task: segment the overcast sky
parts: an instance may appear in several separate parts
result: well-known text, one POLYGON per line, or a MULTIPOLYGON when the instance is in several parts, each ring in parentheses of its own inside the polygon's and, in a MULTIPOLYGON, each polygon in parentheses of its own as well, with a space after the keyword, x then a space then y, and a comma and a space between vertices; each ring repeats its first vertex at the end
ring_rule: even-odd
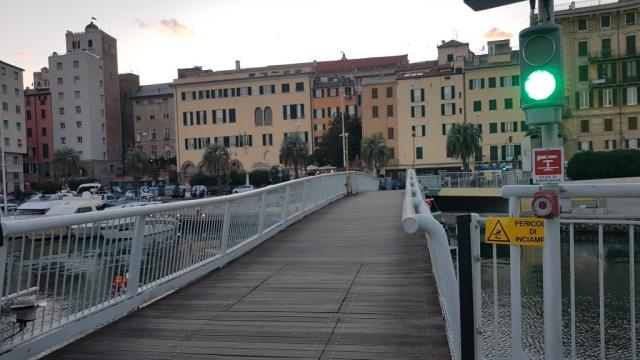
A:
POLYGON ((25 69, 24 86, 31 86, 33 72, 48 64, 48 57, 53 51, 64 52, 65 31, 83 31, 93 14, 98 26, 118 40, 119 71, 139 73, 143 84, 169 82, 177 76, 177 68, 197 65, 216 70, 233 68, 236 58, 245 67, 309 61, 339 59, 343 50, 349 58, 408 54, 411 62, 434 59, 439 41, 454 39, 470 43, 471 50, 477 52, 491 39, 510 38, 517 48, 517 33, 528 24, 528 1, 491 10, 475 13, 460 0, 398 0, 390 1, 368 0, 184 0, 177 1, 159 0, 61 0, 6 1, 0 14, 0 33, 2 37, 0 59, 25 69))

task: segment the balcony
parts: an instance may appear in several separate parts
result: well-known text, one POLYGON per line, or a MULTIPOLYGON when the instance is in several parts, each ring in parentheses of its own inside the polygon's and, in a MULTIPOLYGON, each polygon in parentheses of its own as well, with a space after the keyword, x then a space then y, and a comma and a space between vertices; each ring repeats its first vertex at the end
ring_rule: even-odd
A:
POLYGON ((616 79, 612 77, 602 77, 604 78, 590 80, 589 85, 591 88, 610 87, 617 84, 618 83, 616 79))
POLYGON ((606 62, 628 59, 635 58, 640 58, 640 52, 635 48, 630 48, 624 50, 616 51, 609 49, 601 50, 603 51, 591 52, 588 54, 589 62, 593 63, 606 62))

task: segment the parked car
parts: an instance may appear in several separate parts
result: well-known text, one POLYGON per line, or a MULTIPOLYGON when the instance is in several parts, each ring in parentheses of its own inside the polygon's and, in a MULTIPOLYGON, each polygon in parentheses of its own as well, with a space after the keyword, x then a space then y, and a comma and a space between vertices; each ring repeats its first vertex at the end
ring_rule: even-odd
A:
POLYGON ((206 186, 202 185, 196 185, 192 187, 191 191, 192 197, 205 197, 207 192, 207 190, 206 186))
POLYGON ((131 200, 135 200, 137 199, 147 201, 151 201, 157 198, 153 193, 148 192, 144 191, 141 188, 139 196, 140 197, 136 196, 136 195, 134 190, 130 190, 125 194, 125 198, 131 200))
POLYGON ((252 185, 243 185, 238 187, 237 187, 234 189, 233 189, 232 193, 242 193, 254 190, 254 186, 252 185))

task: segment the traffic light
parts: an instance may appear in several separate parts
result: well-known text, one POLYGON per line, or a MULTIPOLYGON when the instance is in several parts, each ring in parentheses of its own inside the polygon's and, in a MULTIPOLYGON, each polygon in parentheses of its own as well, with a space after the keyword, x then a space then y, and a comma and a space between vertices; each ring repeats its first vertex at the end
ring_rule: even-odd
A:
POLYGON ((519 38, 521 50, 520 66, 521 108, 525 111, 527 124, 532 125, 550 124, 560 122, 562 110, 565 101, 564 92, 564 80, 561 38, 561 27, 554 24, 540 24, 525 29, 520 32, 519 38))

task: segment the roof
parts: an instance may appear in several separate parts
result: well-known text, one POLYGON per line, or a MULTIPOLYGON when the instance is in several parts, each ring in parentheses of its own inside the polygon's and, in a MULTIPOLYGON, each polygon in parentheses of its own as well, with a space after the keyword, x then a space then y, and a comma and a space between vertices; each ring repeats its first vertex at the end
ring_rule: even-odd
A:
POLYGON ((316 63, 316 71, 320 73, 343 71, 363 70, 373 68, 393 66, 393 65, 400 66, 406 65, 408 62, 408 55, 395 55, 397 56, 374 57, 351 59, 344 58, 339 60, 331 61, 320 61, 316 63))
POLYGON ((463 43, 456 40, 450 40, 445 42, 443 41, 439 46, 438 44, 438 48, 456 47, 461 46, 468 45, 468 43, 463 43))
POLYGON ((170 83, 162 83, 160 84, 144 85, 137 88, 137 89, 132 96, 132 98, 136 98, 156 96, 168 96, 166 95, 173 96, 173 91, 170 86, 170 83))
POLYGON ((27 96, 43 95, 47 94, 51 94, 51 92, 50 88, 46 87, 42 87, 44 88, 30 89, 28 88, 24 90, 24 95, 27 96))
POLYGON ((387 76, 368 77, 362 79, 361 84, 363 86, 372 85, 383 84, 387 84, 395 82, 396 76, 394 75, 389 75, 387 76))
POLYGON ((13 68, 20 71, 24 71, 25 70, 21 68, 14 65, 8 63, 1 60, 0 59, 0 64, 2 64, 13 68))
POLYGON ((640 1, 636 0, 625 0, 621 1, 613 0, 601 0, 596 3, 592 1, 574 1, 570 3, 557 5, 555 7, 555 17, 568 18, 577 15, 586 15, 598 12, 604 12, 626 8, 627 9, 640 5, 640 1))
POLYGON ((453 72, 453 68, 448 64, 444 64, 438 65, 436 61, 427 61, 422 63, 410 64, 405 70, 404 68, 402 72, 398 72, 395 79, 399 80, 411 78, 416 78, 433 77, 443 75, 451 75, 453 72))
POLYGON ((98 26, 96 25, 92 22, 91 22, 85 27, 85 31, 92 30, 99 30, 98 26))

